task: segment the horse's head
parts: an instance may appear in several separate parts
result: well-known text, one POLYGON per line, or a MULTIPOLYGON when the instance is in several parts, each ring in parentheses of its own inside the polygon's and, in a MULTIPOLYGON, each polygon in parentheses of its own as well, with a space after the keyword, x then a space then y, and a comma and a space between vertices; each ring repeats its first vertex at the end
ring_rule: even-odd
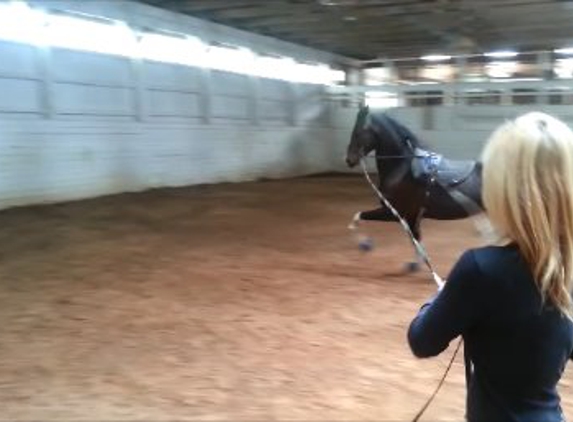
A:
POLYGON ((360 160, 375 148, 375 139, 373 134, 369 127, 370 123, 369 108, 367 105, 359 109, 351 137, 351 141, 347 149, 345 161, 350 168, 355 167, 360 161, 360 160))

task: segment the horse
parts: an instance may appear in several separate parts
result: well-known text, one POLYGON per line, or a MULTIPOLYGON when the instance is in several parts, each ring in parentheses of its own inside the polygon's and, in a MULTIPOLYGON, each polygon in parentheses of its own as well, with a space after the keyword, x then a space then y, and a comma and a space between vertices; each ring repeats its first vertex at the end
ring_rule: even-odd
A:
MULTIPOLYGON (((373 151, 378 174, 378 189, 406 222, 414 238, 420 243, 422 238, 421 225, 423 219, 446 220, 458 220, 477 216, 485 212, 482 197, 482 163, 478 160, 457 160, 449 159, 431 150, 408 128, 385 112, 371 112, 368 106, 361 106, 358 111, 347 150, 345 160, 348 167, 353 169, 373 151)), ((380 200, 380 207, 370 210, 357 212, 348 227, 355 230, 361 220, 368 221, 397 222, 396 216, 380 200)), ((407 263, 408 271, 418 271, 421 258, 417 253, 415 261, 407 263)))

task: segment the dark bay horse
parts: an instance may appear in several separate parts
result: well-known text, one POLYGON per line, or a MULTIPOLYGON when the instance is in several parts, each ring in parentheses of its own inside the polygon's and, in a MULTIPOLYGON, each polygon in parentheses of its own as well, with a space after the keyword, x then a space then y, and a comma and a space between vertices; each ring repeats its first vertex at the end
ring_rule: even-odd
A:
MULTIPOLYGON (((424 218, 440 220, 456 220, 478 215, 484 211, 481 195, 481 162, 472 160, 450 160, 430 150, 406 127, 386 113, 382 112, 372 113, 367 106, 359 109, 346 155, 346 163, 351 169, 373 151, 378 173, 378 188, 407 223, 417 241, 421 241, 421 223, 424 218)), ((381 202, 381 207, 366 211, 357 212, 350 226, 356 228, 360 220, 369 220, 391 222, 398 221, 392 212, 381 202)), ((412 271, 418 269, 419 256, 416 261, 408 264, 408 268, 412 271)))

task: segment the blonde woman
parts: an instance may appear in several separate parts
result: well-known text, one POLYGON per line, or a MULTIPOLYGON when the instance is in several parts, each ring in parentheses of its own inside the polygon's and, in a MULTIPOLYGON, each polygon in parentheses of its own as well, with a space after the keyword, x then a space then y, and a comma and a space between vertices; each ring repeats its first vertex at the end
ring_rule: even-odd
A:
POLYGON ((451 341, 462 335, 467 356, 471 362, 467 382, 466 417, 468 421, 526 421, 539 422, 564 420, 557 385, 573 352, 573 311, 571 294, 573 285, 573 132, 561 121, 543 113, 535 112, 525 114, 502 125, 491 136, 483 152, 483 197, 488 216, 499 238, 499 244, 468 250, 459 258, 441 291, 421 308, 408 329, 408 341, 414 355, 421 358, 436 356, 446 349, 451 341))

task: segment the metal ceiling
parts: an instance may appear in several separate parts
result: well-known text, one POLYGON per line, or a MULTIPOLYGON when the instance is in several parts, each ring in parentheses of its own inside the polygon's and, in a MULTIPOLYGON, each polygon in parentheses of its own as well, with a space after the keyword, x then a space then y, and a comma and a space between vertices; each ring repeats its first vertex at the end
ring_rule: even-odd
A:
POLYGON ((499 49, 515 49, 523 51, 544 50, 573 45, 573 1, 553 0, 258 0, 138 0, 148 4, 230 26, 361 60, 412 57, 435 53, 458 54, 470 54, 499 49))

